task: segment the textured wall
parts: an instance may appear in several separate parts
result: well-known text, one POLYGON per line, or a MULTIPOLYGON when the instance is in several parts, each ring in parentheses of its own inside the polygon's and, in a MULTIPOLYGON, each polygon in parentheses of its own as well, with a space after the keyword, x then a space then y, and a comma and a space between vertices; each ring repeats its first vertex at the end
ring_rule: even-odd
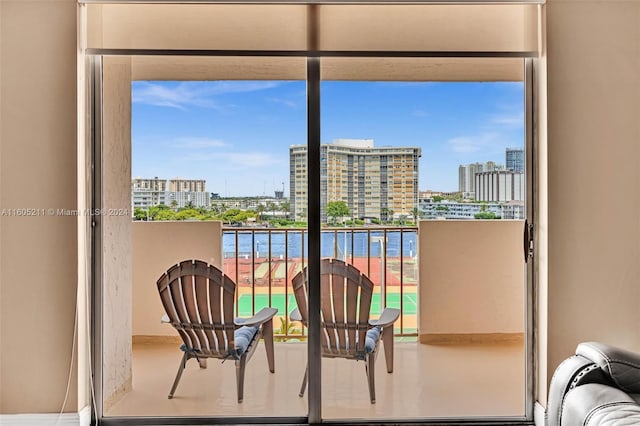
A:
POLYGON ((160 318, 165 314, 158 293, 156 281, 169 267, 183 260, 192 259, 198 259, 220 267, 222 263, 222 223, 215 221, 190 221, 168 222, 136 222, 132 223, 133 271, 133 336, 173 336, 177 334, 171 326, 160 322, 160 318))
POLYGON ((105 409, 131 387, 132 364, 131 360, 132 300, 132 269, 130 200, 131 186, 131 110, 130 65, 128 57, 109 57, 104 59, 103 72, 103 186, 102 203, 108 214, 103 215, 103 297, 104 321, 103 325, 104 393, 105 409), (124 210, 127 214, 110 214, 111 211, 124 210))

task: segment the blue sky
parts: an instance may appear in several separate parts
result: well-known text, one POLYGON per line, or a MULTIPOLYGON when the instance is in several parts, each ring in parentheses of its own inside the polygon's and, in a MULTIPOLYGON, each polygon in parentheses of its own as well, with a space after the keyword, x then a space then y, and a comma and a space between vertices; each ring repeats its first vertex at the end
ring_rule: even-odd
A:
MULTIPOLYGON (((289 145, 306 143, 306 83, 299 81, 247 81, 179 82, 140 81, 132 83, 132 173, 134 177, 146 177, 206 179, 208 191, 227 196, 273 195, 274 190, 284 187, 287 195, 289 188, 289 145)), ((376 146, 417 146, 423 148, 419 168, 419 190, 457 191, 458 187, 458 165, 493 160, 504 165, 505 147, 522 147, 524 142, 524 91, 522 83, 421 83, 391 82, 327 82, 321 85, 321 132, 323 144, 338 138, 374 139, 376 146)))

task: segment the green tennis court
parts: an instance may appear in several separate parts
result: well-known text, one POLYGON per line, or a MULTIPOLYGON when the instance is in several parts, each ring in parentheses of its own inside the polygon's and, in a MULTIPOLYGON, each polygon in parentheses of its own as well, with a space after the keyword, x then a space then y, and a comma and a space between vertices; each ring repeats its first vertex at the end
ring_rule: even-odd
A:
MULTIPOLYGON (((269 294, 257 294, 253 297, 255 300, 255 312, 259 311, 263 307, 271 306, 278 309, 278 317, 287 314, 297 307, 293 293, 288 295, 289 300, 288 307, 285 307, 285 294, 271 294, 271 303, 269 303, 269 294)), ((414 293, 407 293, 403 295, 403 315, 417 315, 417 295, 414 293)), ((241 317, 247 317, 252 315, 252 295, 248 294, 244 294, 239 296, 239 310, 238 315, 241 317)), ((400 308, 400 293, 387 293, 387 307, 396 308, 400 308)), ((372 298, 371 313, 378 314, 381 310, 381 301, 380 294, 374 294, 372 298)))

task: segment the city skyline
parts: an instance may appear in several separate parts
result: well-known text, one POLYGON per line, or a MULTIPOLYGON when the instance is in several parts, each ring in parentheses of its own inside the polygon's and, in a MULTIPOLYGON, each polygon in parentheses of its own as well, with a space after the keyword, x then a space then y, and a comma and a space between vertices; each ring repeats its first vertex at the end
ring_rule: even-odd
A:
MULTIPOLYGON (((279 190, 289 193, 288 155, 290 145, 306 144, 306 84, 300 81, 174 82, 132 82, 132 175, 141 177, 174 176, 207 180, 207 191, 226 196, 268 196, 279 190)), ((376 146, 420 146, 423 152, 420 162, 419 190, 456 191, 458 187, 458 164, 480 161, 503 161, 506 147, 522 147, 524 138, 523 87, 522 82, 478 83, 322 82, 322 144, 341 138, 374 139, 376 146)))

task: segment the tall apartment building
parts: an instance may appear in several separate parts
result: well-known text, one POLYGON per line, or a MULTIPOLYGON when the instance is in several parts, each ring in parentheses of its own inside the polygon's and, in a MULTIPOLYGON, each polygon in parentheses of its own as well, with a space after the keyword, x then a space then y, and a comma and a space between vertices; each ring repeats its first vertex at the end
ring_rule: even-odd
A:
POLYGON ((524 159, 525 153, 523 148, 506 148, 505 157, 505 164, 507 170, 511 170, 517 172, 524 172, 524 159))
POLYGON ((152 206, 163 204, 167 204, 167 180, 156 177, 152 179, 136 178, 132 179, 131 189, 132 197, 132 209, 139 208, 146 209, 152 206))
MULTIPOLYGON (((420 147, 375 147, 373 139, 336 139, 331 144, 321 144, 321 216, 323 221, 327 220, 324 206, 333 201, 345 201, 353 218, 374 218, 386 220, 391 216, 411 216, 418 203, 418 168, 421 151, 420 147)), ((307 196, 307 168, 306 164, 307 148, 303 145, 290 146, 290 203, 291 213, 296 220, 306 220, 307 196)))
POLYGON ((501 168, 501 166, 492 161, 482 163, 478 162, 466 165, 459 165, 459 191, 465 199, 476 199, 475 194, 475 176, 477 173, 497 170, 501 168))
POLYGON ((169 180, 169 192, 206 192, 206 181, 202 180, 186 179, 177 178, 169 180))
POLYGON ((475 178, 476 200, 480 201, 493 202, 524 201, 525 197, 525 176, 523 172, 517 172, 510 170, 496 170, 494 171, 477 173, 475 178))
POLYGON ((148 209, 150 207, 162 204, 170 206, 175 203, 176 208, 181 208, 190 204, 196 207, 208 207, 210 204, 210 195, 206 191, 206 180, 176 179, 168 180, 155 177, 154 179, 132 178, 132 211, 136 208, 148 209))
MULTIPOLYGON (((291 219, 296 221, 307 222, 307 202, 308 204, 307 189, 308 176, 307 171, 307 149, 306 145, 295 145, 290 147, 290 209, 291 219)), ((321 165, 321 173, 326 174, 326 163, 321 165)))
POLYGON ((502 206, 498 203, 480 203, 464 202, 464 203, 446 200, 441 202, 435 202, 430 199, 420 199, 419 204, 420 214, 422 218, 431 219, 474 219, 476 214, 483 212, 489 212, 493 213, 497 216, 502 217, 502 206))

